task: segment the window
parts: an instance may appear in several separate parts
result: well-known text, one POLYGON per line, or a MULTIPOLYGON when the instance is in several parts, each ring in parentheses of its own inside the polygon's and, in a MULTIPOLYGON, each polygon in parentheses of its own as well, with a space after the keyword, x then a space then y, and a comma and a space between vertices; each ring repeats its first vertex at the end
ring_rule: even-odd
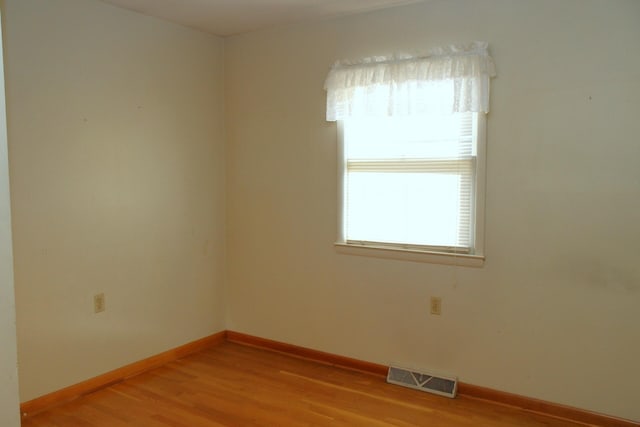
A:
POLYGON ((388 246, 431 251, 472 254, 476 252, 475 225, 478 151, 478 135, 479 113, 468 113, 380 119, 348 119, 343 122, 342 200, 343 212, 341 240, 349 244, 388 246))
POLYGON ((352 250, 387 251, 429 255, 431 261, 479 266, 482 262, 484 190, 485 114, 488 110, 488 79, 495 74, 484 43, 477 42, 467 46, 453 46, 422 57, 373 58, 355 62, 343 62, 335 64, 325 84, 327 91, 327 119, 338 121, 341 146, 339 153, 340 202, 338 246, 352 250))

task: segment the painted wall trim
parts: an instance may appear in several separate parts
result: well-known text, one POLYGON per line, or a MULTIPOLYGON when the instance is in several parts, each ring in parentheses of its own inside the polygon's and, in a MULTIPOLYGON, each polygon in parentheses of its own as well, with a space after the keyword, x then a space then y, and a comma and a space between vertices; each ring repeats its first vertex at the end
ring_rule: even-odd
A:
POLYGON ((23 418, 27 417, 75 399, 90 393, 109 386, 129 378, 160 367, 166 364, 224 342, 226 337, 226 330, 217 333, 133 363, 84 381, 39 397, 29 401, 21 403, 20 410, 23 418))
MULTIPOLYGON (((640 422, 636 422, 563 405, 474 385, 458 382, 458 395, 466 397, 518 408, 525 411, 537 413, 550 417, 568 420, 581 423, 606 427, 640 427, 640 422)), ((232 331, 227 331, 227 340, 236 343, 269 350, 334 366, 361 371, 380 376, 386 376, 388 367, 383 365, 358 360, 280 342, 232 331)))

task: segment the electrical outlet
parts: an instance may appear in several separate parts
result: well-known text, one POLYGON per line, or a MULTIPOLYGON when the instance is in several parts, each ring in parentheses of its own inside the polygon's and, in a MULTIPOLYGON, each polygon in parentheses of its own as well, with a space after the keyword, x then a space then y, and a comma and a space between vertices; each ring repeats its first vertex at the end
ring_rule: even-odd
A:
POLYGON ((104 293, 101 293, 94 295, 94 313, 99 313, 105 311, 106 307, 105 297, 104 293))
POLYGON ((430 302, 430 313, 433 315, 441 315, 442 313, 442 299, 439 297, 431 297, 430 302))

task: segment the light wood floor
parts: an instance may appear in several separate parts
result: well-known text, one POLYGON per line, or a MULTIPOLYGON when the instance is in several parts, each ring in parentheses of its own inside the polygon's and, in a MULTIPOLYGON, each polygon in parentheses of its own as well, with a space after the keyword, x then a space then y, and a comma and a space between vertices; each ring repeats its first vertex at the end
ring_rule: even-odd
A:
POLYGON ((369 427, 398 426, 509 426, 574 426, 581 425, 463 397, 450 399, 387 384, 381 377, 340 369, 228 342, 93 393, 69 403, 23 420, 23 427, 57 426, 86 427, 129 427, 270 426, 365 426, 369 427))

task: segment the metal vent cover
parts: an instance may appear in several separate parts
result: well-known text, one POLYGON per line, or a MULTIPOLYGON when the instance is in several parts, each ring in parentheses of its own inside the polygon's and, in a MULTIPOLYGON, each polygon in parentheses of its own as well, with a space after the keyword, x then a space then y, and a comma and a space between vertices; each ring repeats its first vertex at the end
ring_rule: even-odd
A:
POLYGON ((453 377, 445 377, 403 368, 391 366, 388 371, 387 380, 388 383, 394 384, 447 397, 454 398, 457 392, 457 379, 453 377))

